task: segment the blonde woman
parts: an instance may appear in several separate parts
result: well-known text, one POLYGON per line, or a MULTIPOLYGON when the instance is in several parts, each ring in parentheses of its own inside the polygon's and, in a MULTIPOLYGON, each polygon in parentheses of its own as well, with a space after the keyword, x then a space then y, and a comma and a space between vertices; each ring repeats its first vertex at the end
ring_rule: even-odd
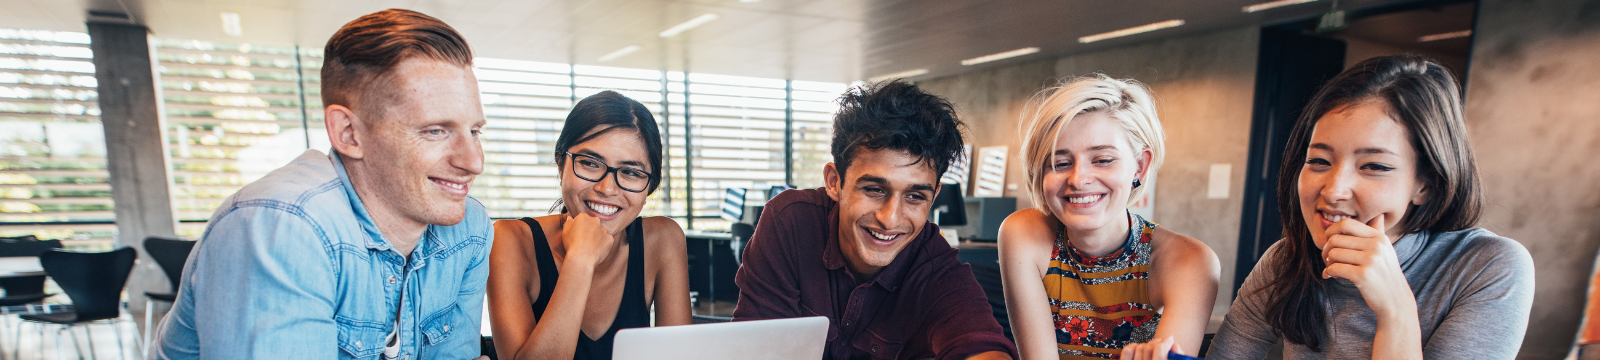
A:
POLYGON ((1145 180, 1162 164, 1165 137, 1147 88, 1133 80, 1119 80, 1102 75, 1071 80, 1038 94, 1024 113, 1027 123, 1022 155, 1027 164, 1028 189, 1035 207, 1018 211, 1005 220, 998 240, 1008 313, 1022 358, 1099 359, 1127 356, 1122 349, 1129 344, 1152 342, 1167 348, 1198 349, 1213 307, 1220 272, 1219 261, 1211 249, 1196 239, 1178 233, 1127 211, 1128 204, 1146 190, 1145 180))

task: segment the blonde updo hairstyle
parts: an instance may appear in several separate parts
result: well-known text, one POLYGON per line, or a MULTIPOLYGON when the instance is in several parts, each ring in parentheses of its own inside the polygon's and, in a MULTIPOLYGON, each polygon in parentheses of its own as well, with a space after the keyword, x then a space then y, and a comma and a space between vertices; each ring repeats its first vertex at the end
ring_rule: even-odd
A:
MULTIPOLYGON (((1102 73, 1087 77, 1080 77, 1064 80, 1060 85, 1041 91, 1031 99, 1022 113, 1024 124, 1022 157, 1026 162, 1029 195, 1036 209, 1050 214, 1044 192, 1044 177, 1048 174, 1055 144, 1061 131, 1078 115, 1101 112, 1117 122, 1123 130, 1136 155, 1147 147, 1153 155, 1142 180, 1147 180, 1163 163, 1165 134, 1159 121, 1149 89, 1134 79, 1114 79, 1102 73)), ((1132 189, 1130 200, 1140 198, 1149 184, 1132 189)))

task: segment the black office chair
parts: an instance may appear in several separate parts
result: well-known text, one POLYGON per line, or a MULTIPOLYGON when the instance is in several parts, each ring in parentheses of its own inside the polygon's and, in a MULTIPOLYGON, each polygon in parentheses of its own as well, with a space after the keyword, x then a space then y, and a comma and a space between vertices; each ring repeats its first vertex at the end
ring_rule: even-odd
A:
POLYGON ((144 242, 145 251, 162 269, 169 280, 171 292, 146 292, 145 325, 141 345, 146 348, 140 351, 147 351, 151 335, 154 331, 153 324, 153 302, 160 301, 171 303, 175 302, 184 265, 196 242, 176 238, 152 236, 146 238, 144 242))
POLYGON ((749 241, 753 235, 755 230, 754 226, 746 223, 736 222, 731 225, 732 243, 735 247, 734 251, 736 264, 742 264, 743 249, 748 248, 749 241))
POLYGON ((73 303, 73 311, 69 312, 21 316, 22 320, 40 325, 41 340, 44 334, 44 324, 59 325, 56 342, 58 356, 61 352, 60 332, 72 333, 76 351, 77 338, 69 329, 83 324, 90 339, 89 345, 91 356, 94 352, 92 331, 87 325, 98 323, 112 323, 119 348, 119 354, 125 356, 120 329, 115 322, 124 321, 120 316, 122 309, 121 296, 138 254, 133 248, 123 247, 114 251, 102 253, 82 253, 57 250, 40 254, 40 262, 46 272, 67 295, 73 303))
MULTIPOLYGON (((0 289, 5 289, 5 296, 0 298, 0 306, 18 306, 38 303, 52 295, 44 292, 45 274, 4 278, 0 278, 0 289)), ((63 244, 58 240, 41 241, 34 240, 0 240, 0 257, 37 257, 42 253, 61 248, 63 244)), ((29 234, 26 238, 33 238, 29 234)))
POLYGON ((36 241, 40 240, 34 235, 21 235, 23 236, 9 237, 0 237, 0 243, 11 242, 36 241))
POLYGON ((488 358, 488 360, 498 360, 497 352, 494 346, 493 340, 491 336, 482 336, 480 343, 480 351, 481 355, 488 358))

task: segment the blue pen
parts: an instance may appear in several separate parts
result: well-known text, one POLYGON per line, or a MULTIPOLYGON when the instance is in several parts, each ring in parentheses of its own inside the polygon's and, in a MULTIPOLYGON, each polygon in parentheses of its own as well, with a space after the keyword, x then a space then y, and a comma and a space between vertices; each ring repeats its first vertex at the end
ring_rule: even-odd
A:
POLYGON ((1167 359, 1170 360, 1205 360, 1203 359, 1184 355, 1174 352, 1169 352, 1167 359))

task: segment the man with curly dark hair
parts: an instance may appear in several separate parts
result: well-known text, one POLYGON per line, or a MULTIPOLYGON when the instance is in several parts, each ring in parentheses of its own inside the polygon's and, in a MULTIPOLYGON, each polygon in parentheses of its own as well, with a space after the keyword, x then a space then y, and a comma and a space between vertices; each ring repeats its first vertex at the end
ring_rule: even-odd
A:
POLYGON ((940 176, 963 148, 962 125, 949 102, 905 82, 893 81, 850 90, 840 100, 842 108, 835 118, 832 152, 835 161, 824 166, 825 187, 784 192, 767 203, 735 280, 741 290, 735 321, 816 316, 827 316, 830 322, 824 359, 922 359, 1011 359, 1016 348, 1003 334, 969 266, 957 260, 956 252, 939 234, 938 226, 927 221, 940 176))

